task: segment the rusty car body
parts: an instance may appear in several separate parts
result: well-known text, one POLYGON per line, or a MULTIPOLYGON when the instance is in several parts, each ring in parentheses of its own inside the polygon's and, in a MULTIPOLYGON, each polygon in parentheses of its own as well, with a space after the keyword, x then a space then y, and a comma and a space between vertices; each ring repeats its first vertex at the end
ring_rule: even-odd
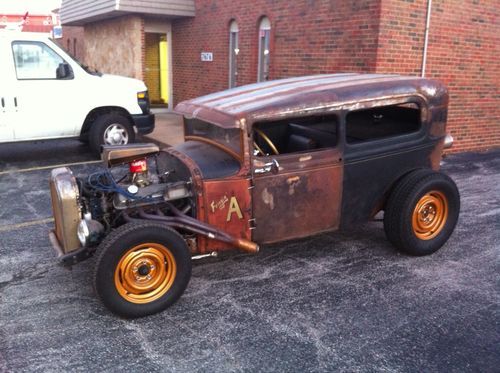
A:
POLYGON ((187 285, 191 271, 191 259, 232 249, 255 253, 261 245, 354 226, 369 220, 381 211, 385 211, 384 226, 388 238, 398 249, 414 255, 427 255, 439 249, 452 233, 459 214, 459 195, 455 184, 439 171, 443 149, 453 143, 446 131, 448 96, 446 88, 436 80, 394 75, 333 74, 292 78, 248 85, 186 101, 177 105, 176 111, 184 116, 185 143, 162 150, 150 144, 103 148, 102 158, 107 168, 86 178, 75 178, 68 168, 54 170, 51 177, 51 188, 56 229, 49 235, 62 263, 71 265, 98 253, 95 280, 96 293, 110 310, 125 317, 138 317, 160 311, 175 302, 187 285), (121 171, 124 175, 116 182, 121 171))

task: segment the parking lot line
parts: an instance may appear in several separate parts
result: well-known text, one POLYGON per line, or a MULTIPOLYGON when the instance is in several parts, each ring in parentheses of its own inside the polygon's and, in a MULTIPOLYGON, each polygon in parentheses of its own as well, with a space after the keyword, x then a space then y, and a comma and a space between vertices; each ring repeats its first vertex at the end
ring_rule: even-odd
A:
POLYGON ((42 219, 26 222, 15 224, 10 225, 0 226, 0 232, 6 232, 30 226, 44 224, 53 222, 55 220, 52 218, 44 218, 46 219, 42 219))
POLYGON ((103 161, 101 160, 98 160, 94 161, 90 161, 78 162, 61 164, 44 166, 34 167, 24 169, 14 170, 0 171, 0 175, 16 173, 28 172, 54 168, 79 165, 90 164, 100 163, 103 161))

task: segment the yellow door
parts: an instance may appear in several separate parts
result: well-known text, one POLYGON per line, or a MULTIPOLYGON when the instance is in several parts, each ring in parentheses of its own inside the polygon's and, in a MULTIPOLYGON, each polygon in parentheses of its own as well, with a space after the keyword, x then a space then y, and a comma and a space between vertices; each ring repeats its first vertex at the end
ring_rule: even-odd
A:
POLYGON ((162 35, 160 39, 159 46, 159 54, 160 76, 160 92, 161 100, 167 105, 169 100, 168 93, 168 46, 166 38, 166 35, 162 35))

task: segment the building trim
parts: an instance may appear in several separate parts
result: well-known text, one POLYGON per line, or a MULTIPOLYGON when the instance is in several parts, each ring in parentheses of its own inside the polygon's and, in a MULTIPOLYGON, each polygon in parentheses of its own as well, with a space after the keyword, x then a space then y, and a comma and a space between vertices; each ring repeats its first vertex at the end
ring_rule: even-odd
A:
POLYGON ((195 4, 194 0, 144 0, 140 1, 122 0, 63 0, 60 13, 61 17, 61 23, 66 26, 82 26, 88 23, 131 14, 151 16, 159 16, 172 18, 181 17, 193 17, 195 14, 195 4))

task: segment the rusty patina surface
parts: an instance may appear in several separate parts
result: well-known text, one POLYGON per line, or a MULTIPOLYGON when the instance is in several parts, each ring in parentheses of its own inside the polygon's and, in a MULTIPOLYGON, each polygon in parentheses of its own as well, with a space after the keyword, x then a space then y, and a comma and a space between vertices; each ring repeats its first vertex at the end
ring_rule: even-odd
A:
MULTIPOLYGON (((280 159, 278 174, 270 173, 255 175, 254 180, 254 187, 252 195, 255 224, 253 238, 256 242, 263 243, 275 242, 281 240, 302 237, 324 231, 337 229, 339 225, 342 188, 343 165, 340 151, 336 149, 329 149, 308 154, 288 154, 280 159)), ((258 168, 264 159, 254 159, 254 166, 258 168)))
MULTIPOLYGON (((232 236, 243 239, 251 240, 250 222, 252 217, 252 212, 251 197, 249 191, 251 183, 249 178, 238 177, 224 180, 212 180, 204 183, 205 212, 205 216, 201 217, 205 221, 214 226, 219 227, 232 236)), ((212 240, 208 240, 204 238, 199 241, 200 251, 202 253, 213 251, 232 249, 230 245, 212 240)))
MULTIPOLYGON (((265 120, 273 120, 290 116, 305 115, 324 112, 346 108, 359 109, 370 107, 370 102, 384 100, 388 105, 395 101, 399 102, 401 98, 415 96, 421 97, 431 109, 433 116, 438 115, 447 107, 448 95, 446 87, 436 80, 407 76, 372 74, 362 74, 346 73, 300 77, 253 84, 201 97, 178 104, 175 109, 179 113, 204 120, 228 128, 243 128, 241 118, 248 124, 247 129, 251 131, 251 125, 255 122, 265 120)), ((428 114, 424 112, 425 118, 430 119, 428 114)))
MULTIPOLYGON (((394 183, 412 169, 423 167, 438 169, 444 143, 448 97, 447 89, 439 81, 406 76, 347 73, 301 77, 258 83, 213 94, 180 103, 175 110, 189 118, 196 118, 224 128, 238 128, 244 133, 241 154, 237 158, 241 162, 240 173, 230 182, 219 180, 203 181, 203 198, 199 197, 198 216, 214 225, 239 237, 249 238, 249 229, 253 230, 250 238, 259 243, 265 243, 305 236, 323 231, 338 229, 340 225, 347 225, 368 219, 382 209, 394 183), (407 104, 419 103, 422 139, 406 149, 394 147, 386 151, 376 149, 350 158, 345 139, 345 123, 342 119, 338 131, 338 144, 332 148, 275 156, 254 156, 253 125, 286 119, 322 115, 337 115, 341 119, 348 112, 382 106, 407 104), (227 186, 244 185, 250 184, 248 190, 238 187, 238 199, 244 202, 244 212, 238 228, 225 220, 230 206, 227 200, 219 216, 210 213, 210 203, 223 200, 227 186), (258 171, 274 160, 279 159, 279 169, 272 173, 262 173, 258 171), (384 152, 382 157, 375 155, 384 152)), ((218 244, 210 244, 206 238, 200 238, 200 250, 205 252, 215 248, 218 244)))
POLYGON ((72 265, 99 252, 94 285, 104 304, 115 313, 127 317, 141 317, 165 309, 182 295, 191 275, 191 260, 215 256, 222 251, 235 249, 254 254, 259 251, 259 245, 304 237, 345 227, 357 227, 384 209, 384 230, 389 241, 400 251, 413 255, 428 255, 439 249, 450 236, 458 219, 460 200, 458 189, 450 177, 438 172, 443 149, 454 141, 446 132, 447 91, 439 82, 415 77, 379 75, 337 74, 286 79, 250 85, 180 103, 176 110, 184 114, 185 142, 162 152, 152 145, 133 145, 105 150, 103 158, 109 168, 75 180, 69 169, 54 170, 51 184, 56 230, 50 237, 62 263, 72 265), (115 180, 123 164, 144 157, 149 158, 138 168, 129 166, 128 173, 115 180), (116 166, 115 175, 110 171, 116 166))

